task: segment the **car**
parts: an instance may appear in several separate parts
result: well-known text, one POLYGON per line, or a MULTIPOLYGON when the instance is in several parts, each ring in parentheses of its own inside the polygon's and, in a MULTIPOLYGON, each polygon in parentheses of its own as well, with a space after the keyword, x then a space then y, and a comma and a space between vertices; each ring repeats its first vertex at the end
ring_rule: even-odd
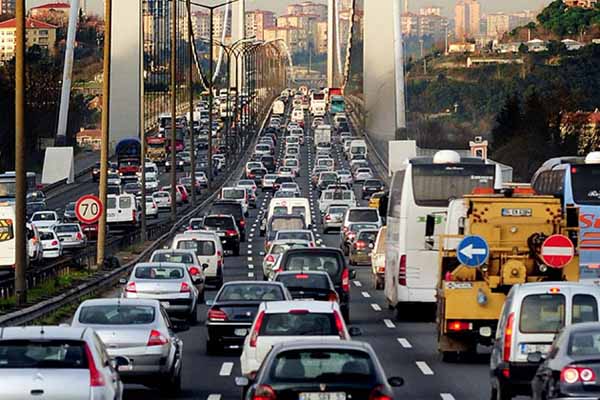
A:
POLYGON ((254 162, 250 161, 252 162, 247 162, 245 166, 245 175, 247 179, 254 179, 249 177, 250 172, 252 169, 263 168, 264 168, 264 166, 262 162, 254 162))
POLYGON ((163 262, 172 263, 179 263, 185 265, 189 274, 198 290, 198 303, 204 303, 205 281, 206 281, 204 272, 210 265, 206 263, 201 263, 195 249, 185 249, 190 246, 178 246, 178 248, 172 249, 165 249, 155 250, 150 257, 149 262, 159 263, 163 262))
MULTIPOLYGON (((176 155, 175 164, 175 169, 178 171, 184 171, 185 165, 186 165, 184 160, 180 157, 176 155)), ((171 169, 171 164, 172 160, 170 156, 168 156, 165 162, 165 168, 168 173, 171 169)))
POLYGON ((373 285, 376 290, 383 290, 385 281, 385 268, 386 246, 387 226, 382 226, 379 230, 374 246, 373 250, 371 253, 371 265, 373 281, 373 285))
POLYGON ((248 217, 248 197, 246 192, 244 188, 234 187, 225 187, 221 189, 219 200, 231 200, 236 201, 242 205, 244 211, 244 215, 248 217))
POLYGON ((272 156, 269 155, 265 155, 261 157, 260 161, 268 172, 268 173, 272 173, 275 171, 276 167, 276 158, 272 156))
POLYGON ((107 184, 110 185, 120 186, 122 182, 120 177, 119 174, 115 173, 108 173, 107 178, 107 184))
POLYGON ((294 249, 287 250, 280 258, 278 265, 278 271, 324 271, 328 273, 336 289, 339 299, 340 306, 344 319, 349 323, 350 317, 350 280, 355 279, 356 271, 350 269, 346 266, 346 262, 343 253, 339 249, 324 247, 318 248, 294 249))
POLYGON ((291 169, 295 177, 300 176, 300 163, 298 159, 294 158, 287 158, 283 160, 283 167, 291 169))
POLYGON ((265 302, 291 300, 291 296, 283 284, 272 282, 240 281, 231 281, 224 284, 215 297, 214 301, 208 300, 207 304, 209 308, 207 313, 206 322, 207 331, 206 350, 208 354, 213 354, 225 348, 241 348, 247 335, 261 303, 265 302))
POLYGON ((350 207, 344 216, 343 224, 342 225, 342 229, 347 228, 349 224, 354 223, 360 222, 367 223, 371 223, 377 225, 377 229, 383 225, 381 218, 377 209, 366 207, 350 207))
POLYGON ((145 208, 146 217, 151 217, 155 219, 159 218, 159 208, 157 204, 152 196, 146 196, 145 201, 146 201, 145 208))
POLYGON ((294 299, 298 299, 324 301, 329 301, 338 302, 338 296, 334 285, 326 271, 304 271, 300 272, 294 271, 279 272, 274 276, 273 281, 282 282, 286 287, 294 299))
POLYGON ((275 399, 279 398, 320 399, 394 399, 393 387, 403 386, 404 380, 399 377, 387 378, 373 348, 367 342, 341 340, 335 341, 298 340, 278 343, 273 346, 256 373, 250 379, 246 376, 236 377, 235 382, 246 394, 246 399, 275 399))
POLYGON ((77 217, 75 213, 75 207, 76 203, 74 202, 70 202, 66 204, 65 209, 63 213, 63 222, 73 222, 77 221, 77 217))
POLYGON ((293 192, 294 194, 295 195, 291 197, 300 197, 301 194, 300 189, 297 183, 295 182, 285 182, 280 185, 278 190, 280 191, 284 191, 293 192))
POLYGON ((331 203, 325 210, 322 221, 323 229, 325 235, 333 229, 339 229, 341 228, 344 215, 348 208, 348 205, 343 204, 331 203))
POLYGON ((54 230, 50 228, 44 229, 39 229, 39 239, 41 243, 42 247, 42 253, 44 259, 55 258, 61 257, 63 253, 63 249, 60 241, 57 234, 54 230))
POLYGON ((353 183, 353 177, 350 171, 345 169, 340 170, 336 171, 338 175, 338 181, 343 184, 348 184, 352 185, 353 183))
POLYGON ((170 209, 171 207, 171 194, 167 191, 159 190, 161 191, 154 192, 151 197, 153 199, 157 206, 160 212, 160 209, 170 209))
POLYGON ((278 179, 278 175, 274 174, 268 174, 263 177, 261 187, 263 191, 274 191, 274 185, 277 179, 278 179))
POLYGON ((123 192, 127 194, 132 194, 137 197, 141 196, 142 191, 142 187, 140 183, 136 182, 130 182, 123 185, 123 192))
POLYGON ((122 194, 121 186, 119 185, 114 185, 108 184, 107 187, 107 195, 113 195, 118 196, 122 194))
POLYGON ((357 239, 358 232, 362 230, 378 230, 379 226, 373 223, 367 222, 355 222, 343 227, 340 231, 340 247, 345 255, 349 255, 354 243, 357 239))
MULTIPOLYGON (((212 284, 219 288, 223 285, 224 250, 221 241, 216 232, 197 230, 190 230, 182 234, 177 234, 173 239, 171 245, 171 249, 176 250, 187 250, 195 252, 197 263, 193 264, 197 269, 201 269, 205 284, 212 284)), ((194 225, 194 222, 190 221, 190 226, 194 225)), ((193 270, 190 275, 195 275, 193 270)))
POLYGON ((207 187, 208 185, 208 179, 205 172, 203 171, 196 171, 195 173, 196 177, 196 181, 202 186, 200 187, 207 187))
POLYGON ((188 166, 191 165, 191 153, 188 151, 181 151, 183 152, 178 152, 177 155, 184 163, 184 165, 188 166))
POLYGON ((360 183, 364 181, 372 179, 374 177, 373 173, 371 169, 366 167, 360 167, 355 170, 353 177, 354 181, 355 182, 360 183))
POLYGON ((238 202, 234 200, 216 200, 211 206, 209 210, 208 214, 215 214, 232 215, 240 232, 240 241, 243 242, 246 240, 246 221, 242 205, 238 202))
POLYGON ((101 340, 110 358, 114 359, 120 357, 130 361, 126 368, 120 368, 118 372, 124 383, 135 383, 158 388, 171 393, 180 391, 183 360, 183 341, 175 334, 189 329, 189 325, 171 322, 158 300, 148 299, 133 299, 106 298, 86 300, 81 303, 74 314, 71 326, 75 328, 92 328, 101 340))
POLYGON ((92 170, 92 181, 94 182, 98 182, 100 177, 100 170, 101 166, 100 162, 96 162, 93 167, 92 170))
POLYGON ((545 358, 552 350, 551 346, 556 334, 563 328, 573 324, 598 321, 598 310, 600 306, 600 290, 597 285, 571 282, 540 282, 513 285, 506 298, 495 332, 491 326, 493 337, 497 338, 492 343, 492 351, 490 359, 490 376, 491 398, 500 399, 508 399, 520 395, 530 395, 532 381, 541 362, 541 357, 534 361, 530 356, 531 353, 538 353, 545 358))
POLYGON ((371 253, 374 247, 374 245, 379 229, 375 229, 362 229, 357 232, 356 238, 349 247, 349 261, 350 265, 371 265, 371 253))
POLYGON ((60 222, 58 215, 55 211, 39 211, 32 214, 30 221, 32 225, 36 226, 36 228, 41 229, 47 229, 52 227, 60 222))
POLYGON ((57 235, 61 243, 63 250, 70 249, 79 249, 87 247, 87 238, 82 229, 79 223, 59 223, 61 224, 54 225, 53 229, 57 235))
POLYGON ((9 400, 39 398, 48 399, 76 399, 121 400, 123 396, 123 384, 117 370, 124 370, 130 367, 128 360, 122 357, 111 359, 104 345, 94 330, 86 327, 56 326, 20 326, 1 328, 0 333, 0 359, 1 369, 0 392, 3 399, 9 400))
POLYGON ((566 327, 560 331, 553 343, 549 354, 544 358, 541 353, 530 353, 527 358, 533 363, 541 363, 531 383, 533 400, 572 399, 590 399, 600 397, 600 391, 597 382, 597 378, 600 373, 600 350, 599 346, 600 338, 600 322, 587 322, 574 324, 566 327))
POLYGON ((294 183, 295 181, 293 177, 289 176, 278 176, 275 180, 272 187, 273 187, 273 190, 276 191, 280 189, 281 184, 288 182, 290 183, 294 183))
POLYGON ((248 178, 254 180, 255 185, 261 185, 264 177, 268 172, 266 168, 255 168, 251 170, 247 176, 248 178))
POLYGON ((47 209, 47 205, 45 201, 37 201, 35 202, 27 202, 26 205, 26 216, 27 220, 30 220, 31 216, 35 213, 41 211, 43 211, 47 209))
POLYGON ((310 247, 310 241, 298 239, 291 239, 289 240, 273 240, 266 251, 263 260, 263 278, 266 280, 272 280, 276 272, 273 268, 276 265, 279 258, 285 251, 291 248, 303 248, 310 247))
POLYGON ((307 229, 304 217, 302 215, 288 214, 281 215, 273 215, 270 219, 267 224, 265 236, 265 249, 269 247, 271 242, 275 239, 277 231, 282 230, 303 230, 307 229))
POLYGON ((159 182, 156 176, 152 175, 149 175, 145 177, 145 186, 148 193, 151 193, 157 190, 159 186, 159 182))
POLYGON ((279 230, 275 236, 274 241, 285 240, 305 240, 309 242, 309 247, 316 247, 316 242, 315 237, 313 231, 308 229, 300 229, 302 230, 295 229, 287 230, 279 230))
POLYGON ((326 190, 327 186, 330 184, 335 184, 338 182, 338 178, 337 173, 329 171, 325 171, 319 173, 318 179, 316 184, 316 188, 320 191, 326 190))
POLYGON ((146 299, 157 299, 170 315, 184 317, 191 323, 195 323, 197 319, 197 306, 199 298, 199 292, 196 288, 196 283, 188 272, 186 265, 181 263, 160 262, 136 263, 128 279, 120 282, 125 284, 123 298, 146 299))
POLYGON ((202 230, 212 231, 216 233, 220 240, 223 248, 225 252, 237 256, 240 254, 240 247, 241 235, 233 215, 215 214, 205 216, 202 222, 202 230))
POLYGON ((243 349, 240 359, 241 373, 245 376, 250 376, 258 370, 268 353, 275 344, 285 342, 293 342, 301 340, 350 340, 350 335, 341 315, 338 303, 334 301, 309 301, 297 300, 293 301, 278 301, 261 304, 249 333, 244 342, 243 349))
MULTIPOLYGON (((193 184, 191 176, 187 176, 179 179, 179 184, 184 186, 186 191, 190 196, 191 198, 192 190, 192 184, 193 184)), ((200 182, 196 181, 195 184, 195 190, 196 194, 200 194, 201 192, 201 186, 200 182)))
POLYGON ((296 177, 296 173, 294 168, 282 166, 278 168, 277 173, 279 177, 287 177, 294 178, 296 177))
POLYGON ((371 197, 374 193, 381 192, 385 188, 384 184, 381 180, 377 179, 366 179, 363 183, 361 190, 362 195, 362 199, 366 199, 371 197))

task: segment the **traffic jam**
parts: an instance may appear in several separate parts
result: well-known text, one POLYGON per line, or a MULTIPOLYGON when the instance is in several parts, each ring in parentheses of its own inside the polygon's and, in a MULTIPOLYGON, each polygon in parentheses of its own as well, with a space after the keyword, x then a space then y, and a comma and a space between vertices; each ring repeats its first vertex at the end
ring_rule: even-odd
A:
MULTIPOLYGON (((599 229, 592 222, 599 206, 595 192, 600 153, 547 160, 528 184, 512 183, 511 169, 480 156, 480 141, 474 140, 470 154, 444 149, 429 155, 408 154, 396 141, 388 144, 397 156, 382 168, 367 139, 355 128, 344 96, 339 88, 313 89, 285 89, 275 101, 240 171, 218 188, 218 197, 143 262, 137 263, 108 294, 83 299, 60 326, 0 327, 0 399, 107 399, 136 398, 352 400, 489 398, 499 400, 528 396, 538 399, 600 399, 600 288, 599 229)), ((27 226, 40 240, 39 258, 60 257, 66 249, 86 246, 86 225, 73 222, 101 212, 102 205, 86 196, 66 207, 62 217, 55 211, 34 211, 27 226)), ((193 150, 205 157, 206 148, 186 150, 189 135, 182 133, 175 166, 165 156, 165 133, 148 142, 148 159, 143 161, 146 184, 154 185, 145 212, 149 218, 172 206, 170 188, 161 186, 156 160, 166 160, 164 167, 185 173, 193 150)), ((122 185, 123 173, 108 176, 120 192, 108 196, 107 217, 117 208, 121 224, 137 223, 139 181, 122 185)), ((139 141, 126 141, 116 153, 139 163, 139 141)), ((187 175, 183 175, 176 202, 188 201, 187 175)), ((197 177, 201 187, 207 182, 202 170, 197 177)), ((0 241, 9 230, 0 223, 0 241)), ((170 121, 165 119, 162 132, 168 132, 170 121)))

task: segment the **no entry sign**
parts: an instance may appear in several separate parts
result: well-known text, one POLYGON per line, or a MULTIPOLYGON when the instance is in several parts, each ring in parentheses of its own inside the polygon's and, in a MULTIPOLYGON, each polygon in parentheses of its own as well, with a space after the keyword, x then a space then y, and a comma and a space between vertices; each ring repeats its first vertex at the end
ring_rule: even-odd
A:
POLYGON ((560 268, 566 265, 573 259, 575 251, 574 246, 570 239, 563 235, 556 234, 549 237, 543 243, 541 251, 541 257, 545 264, 546 264, 550 267, 556 268, 560 268))

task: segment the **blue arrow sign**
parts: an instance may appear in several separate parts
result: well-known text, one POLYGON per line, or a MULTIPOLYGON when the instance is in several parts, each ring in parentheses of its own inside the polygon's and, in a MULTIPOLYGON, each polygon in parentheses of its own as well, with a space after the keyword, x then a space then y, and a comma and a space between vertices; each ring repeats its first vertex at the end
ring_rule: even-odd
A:
POLYGON ((475 268, 484 264, 487 260, 489 256, 489 247, 486 241, 482 237, 473 235, 474 236, 466 236, 459 244, 457 250, 457 259, 463 264, 469 267, 475 268))

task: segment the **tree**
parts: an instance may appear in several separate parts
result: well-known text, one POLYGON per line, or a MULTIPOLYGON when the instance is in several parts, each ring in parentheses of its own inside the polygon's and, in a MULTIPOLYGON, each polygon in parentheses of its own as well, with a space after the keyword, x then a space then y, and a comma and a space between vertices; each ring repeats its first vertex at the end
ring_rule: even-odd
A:
POLYGON ((492 130, 492 146, 496 149, 501 147, 509 142, 517 135, 522 123, 522 119, 520 99, 516 93, 514 93, 507 98, 503 107, 496 119, 496 124, 492 130))

